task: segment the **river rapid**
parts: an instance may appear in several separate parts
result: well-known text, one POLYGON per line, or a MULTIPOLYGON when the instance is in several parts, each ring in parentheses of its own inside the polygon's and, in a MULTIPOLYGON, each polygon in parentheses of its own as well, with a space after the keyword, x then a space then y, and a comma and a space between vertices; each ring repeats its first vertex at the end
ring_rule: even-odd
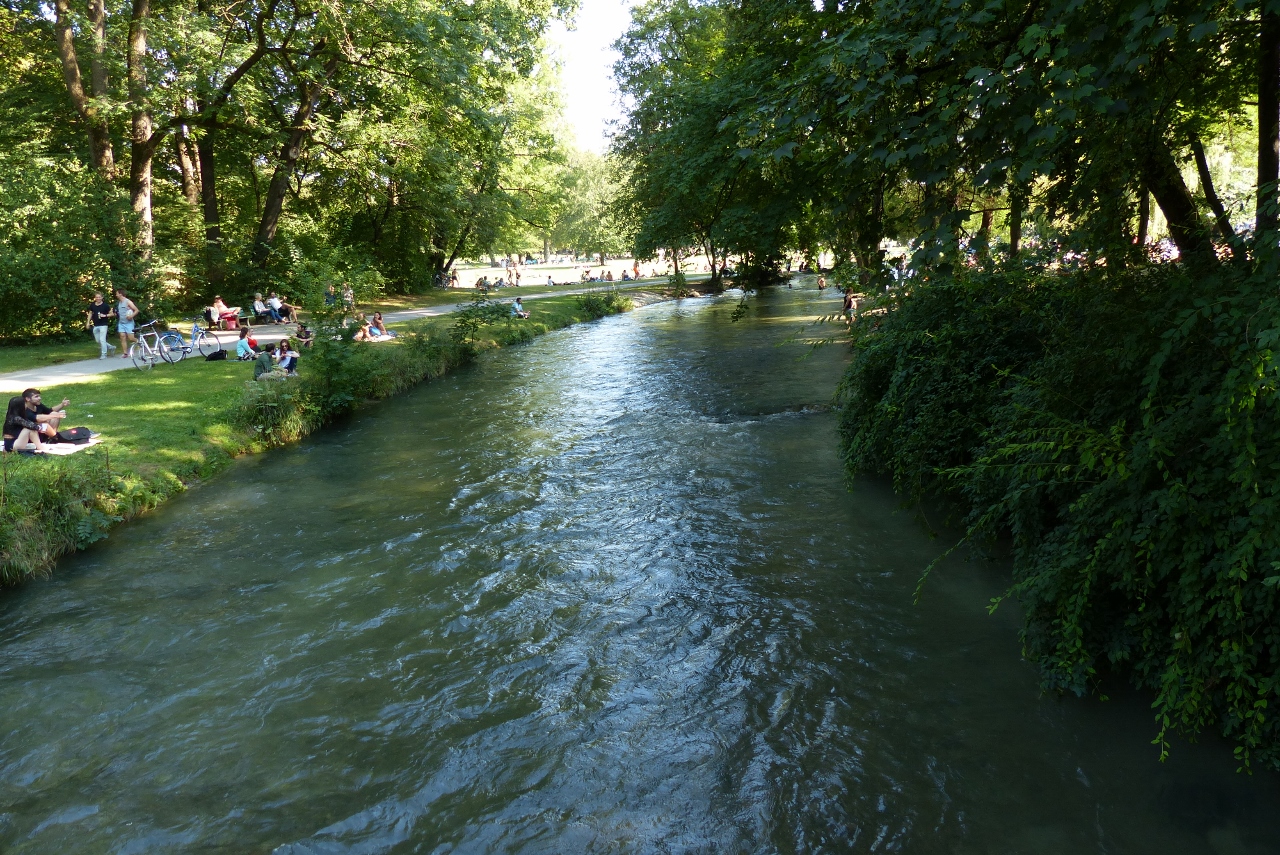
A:
POLYGON ((918 607, 911 599, 920 571, 944 546, 880 483, 844 483, 831 401, 848 349, 807 345, 838 328, 805 324, 839 309, 839 295, 782 290, 756 298, 737 322, 733 297, 664 304, 551 334, 376 406, 294 447, 237 462, 230 471, 62 563, 54 577, 0 596, 0 851, 7 853, 761 852, 1078 853, 1280 854, 1280 787, 1274 774, 1237 775, 1229 746, 1211 736, 1159 763, 1149 697, 1119 690, 1109 700, 1042 697, 1033 668, 1019 659, 1016 610, 984 611, 1007 579, 1006 567, 956 559, 935 572, 918 607))

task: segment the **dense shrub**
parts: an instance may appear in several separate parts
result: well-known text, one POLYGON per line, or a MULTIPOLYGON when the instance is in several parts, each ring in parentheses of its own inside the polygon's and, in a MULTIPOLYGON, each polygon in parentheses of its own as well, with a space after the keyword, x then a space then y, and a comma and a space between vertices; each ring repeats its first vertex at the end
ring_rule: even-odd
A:
POLYGON ((131 213, 127 195, 98 178, 90 169, 70 160, 33 156, 28 152, 0 152, 0 301, 7 309, 0 313, 0 342, 14 342, 41 336, 62 336, 84 328, 84 314, 94 289, 107 291, 123 286, 146 312, 150 309, 152 284, 139 267, 136 253, 131 250, 131 213))
POLYGON ((616 291, 606 292, 595 292, 578 295, 575 301, 580 310, 592 319, 599 319, 608 315, 628 311, 633 307, 632 300, 616 291))
POLYGON ((854 327, 855 357, 843 387, 842 434, 849 472, 889 474, 909 498, 945 494, 966 512, 970 537, 1008 536, 1014 549, 1014 583, 1010 590, 1025 606, 1024 647, 1051 689, 1085 693, 1109 670, 1154 691, 1160 734, 1216 727, 1236 742, 1239 760, 1280 767, 1280 724, 1267 713, 1276 696, 1280 665, 1280 413, 1276 399, 1280 306, 1267 278, 1228 271, 1196 279, 1171 264, 1111 275, 1104 271, 974 273, 925 281, 884 300, 885 313, 866 313, 854 327))

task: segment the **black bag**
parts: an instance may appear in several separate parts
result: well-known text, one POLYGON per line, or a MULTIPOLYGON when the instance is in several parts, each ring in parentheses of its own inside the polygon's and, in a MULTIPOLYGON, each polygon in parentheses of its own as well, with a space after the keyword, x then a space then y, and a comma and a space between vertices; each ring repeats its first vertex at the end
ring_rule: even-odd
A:
POLYGON ((215 361, 224 360, 228 359, 227 350, 220 349, 209 354, 205 357, 206 361, 215 361))
POLYGON ((85 444, 92 438, 92 432, 86 427, 74 427, 58 431, 57 438, 59 442, 78 444, 85 444))

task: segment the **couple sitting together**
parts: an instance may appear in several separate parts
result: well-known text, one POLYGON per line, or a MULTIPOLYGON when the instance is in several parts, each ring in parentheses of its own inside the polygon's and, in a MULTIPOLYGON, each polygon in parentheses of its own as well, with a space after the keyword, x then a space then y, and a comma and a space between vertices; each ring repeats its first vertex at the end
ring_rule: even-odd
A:
POLYGON ((43 404, 40 390, 27 388, 21 395, 10 399, 3 425, 3 447, 6 452, 16 451, 26 454, 44 453, 44 443, 57 443, 58 426, 66 416, 65 409, 70 402, 65 397, 56 409, 43 404))
POLYGON ((253 309, 257 321, 263 323, 270 322, 276 324, 297 322, 297 308, 283 301, 276 292, 272 292, 264 302, 262 293, 255 293, 254 298, 253 309))
POLYGON ((256 354, 254 368, 254 379, 276 379, 286 377, 297 376, 297 369, 300 355, 289 338, 285 338, 278 343, 274 349, 266 350, 256 354))
POLYGON ((353 338, 354 341, 379 341, 396 337, 396 333, 388 330, 383 320, 382 312, 375 312, 372 319, 367 319, 365 313, 361 312, 356 315, 355 321, 358 328, 353 338))

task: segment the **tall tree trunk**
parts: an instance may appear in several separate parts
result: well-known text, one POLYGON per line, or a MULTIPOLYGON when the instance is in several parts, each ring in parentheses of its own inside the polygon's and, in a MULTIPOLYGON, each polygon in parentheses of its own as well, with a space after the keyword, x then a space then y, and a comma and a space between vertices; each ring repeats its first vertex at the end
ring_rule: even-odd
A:
MULTIPOLYGON (((255 263, 265 265, 269 256, 271 244, 277 232, 291 176, 301 155, 303 145, 311 132, 311 122, 319 106, 319 100, 328 81, 337 70, 338 56, 332 56, 325 65, 324 73, 319 80, 303 82, 299 87, 299 104, 291 122, 291 129, 284 143, 266 195, 254 250, 255 263)), ((317 48, 316 53, 323 51, 324 47, 322 42, 317 48)))
MULTIPOLYGON (((1257 163, 1256 236, 1261 248, 1264 235, 1275 231, 1277 226, 1277 182, 1280 177, 1280 13, 1271 11, 1263 13, 1259 48, 1258 87, 1258 132, 1257 163)), ((1276 236, 1272 235, 1267 239, 1267 245, 1274 249, 1276 236)))
POLYGON ((1010 255, 1015 258, 1020 252, 1025 201, 1024 191, 1019 187, 1015 187, 1010 190, 1010 255))
POLYGON ((1231 249, 1234 257, 1237 244, 1237 237, 1224 206, 1216 192, 1203 146, 1198 138, 1192 138, 1190 147, 1194 157, 1201 186, 1207 203, 1214 215, 1217 226, 1222 238, 1231 249))
POLYGON ((106 61, 106 28, 104 0, 88 0, 88 18, 91 26, 92 40, 90 91, 91 97, 100 98, 107 96, 108 84, 108 75, 106 61))
MULTIPOLYGON (((106 117, 95 102, 86 96, 70 23, 70 9, 69 0, 55 0, 54 33, 65 85, 74 108, 85 124, 92 161, 98 172, 108 180, 113 180, 116 174, 113 147, 106 117)), ((100 23, 105 44, 105 18, 100 13, 94 25, 95 37, 100 23)), ((106 84, 105 65, 94 69, 101 72, 104 89, 106 84)))
POLYGON ((1139 192, 1139 218, 1136 242, 1139 247, 1145 247, 1148 241, 1151 209, 1150 204, 1151 198, 1149 192, 1144 185, 1139 192))
POLYGON ((214 154, 215 135, 216 131, 212 128, 207 128, 196 140, 196 146, 200 176, 201 207, 205 229, 206 259, 206 277, 211 285, 218 285, 225 279, 225 260, 221 242, 220 225, 220 215, 216 187, 216 172, 214 154))
POLYGON ((549 263, 550 259, 551 249, 550 237, 549 233, 544 233, 543 240, 543 246, 542 259, 543 263, 549 263))
POLYGON ((149 107, 145 63, 147 48, 146 26, 149 15, 149 0, 133 0, 127 56, 128 92, 131 104, 131 146, 130 191, 132 207, 137 219, 137 234, 139 247, 144 258, 149 258, 154 243, 152 213, 152 164, 155 148, 153 140, 151 115, 149 107))
POLYGON ((1198 213, 1195 202, 1171 153, 1161 143, 1147 146, 1146 158, 1142 165, 1144 182, 1164 214, 1171 237, 1178 249, 1182 260, 1190 264, 1204 265, 1216 260, 1208 232, 1198 213))
POLYGON ((190 206, 194 209, 199 208, 201 196, 201 185, 199 169, 191 150, 191 142, 187 125, 181 125, 175 135, 175 146, 177 159, 180 167, 183 193, 184 197, 190 206))

